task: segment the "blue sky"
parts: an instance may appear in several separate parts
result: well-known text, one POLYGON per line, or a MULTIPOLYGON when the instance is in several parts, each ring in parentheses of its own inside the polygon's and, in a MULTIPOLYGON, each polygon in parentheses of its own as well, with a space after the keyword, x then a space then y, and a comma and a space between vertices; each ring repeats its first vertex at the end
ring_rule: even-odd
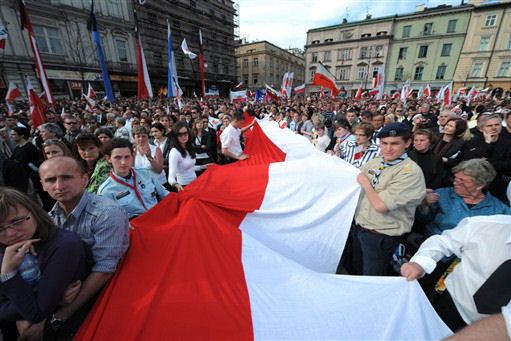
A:
POLYGON ((303 48, 306 41, 306 33, 308 29, 338 24, 347 14, 349 22, 363 19, 368 11, 374 18, 384 16, 414 12, 416 5, 424 4, 428 7, 434 7, 442 4, 459 5, 462 0, 348 0, 234 0, 239 4, 240 37, 245 38, 249 41, 266 40, 282 48, 294 47, 303 48))

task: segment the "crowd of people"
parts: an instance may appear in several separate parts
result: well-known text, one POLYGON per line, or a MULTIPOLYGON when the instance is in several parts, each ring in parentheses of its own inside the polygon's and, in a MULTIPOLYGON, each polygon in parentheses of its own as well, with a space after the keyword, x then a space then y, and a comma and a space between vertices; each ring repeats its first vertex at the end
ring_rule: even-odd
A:
POLYGON ((247 116, 275 121, 282 129, 288 129, 308 140, 320 151, 342 159, 361 170, 357 180, 363 189, 347 245, 339 266, 339 272, 360 275, 402 275, 411 280, 418 279, 439 314, 453 331, 491 314, 496 314, 511 298, 509 282, 511 210, 510 205, 511 155, 511 100, 483 95, 468 104, 464 97, 445 107, 432 98, 411 98, 405 103, 393 98, 337 99, 301 96, 272 103, 230 103, 218 98, 205 101, 186 99, 181 107, 164 98, 140 101, 135 98, 118 98, 115 103, 100 101, 92 109, 86 101, 62 99, 45 112, 46 122, 38 127, 32 126, 27 103, 16 102, 16 113, 7 114, 7 108, 0 105, 0 251, 2 258, 0 276, 0 325, 4 340, 23 338, 71 338, 104 286, 114 273, 129 244, 129 220, 144 213, 172 192, 180 192, 213 164, 225 164, 250 158, 244 151, 244 134, 253 124, 245 125, 247 116), (501 279, 487 285, 496 276, 501 279))

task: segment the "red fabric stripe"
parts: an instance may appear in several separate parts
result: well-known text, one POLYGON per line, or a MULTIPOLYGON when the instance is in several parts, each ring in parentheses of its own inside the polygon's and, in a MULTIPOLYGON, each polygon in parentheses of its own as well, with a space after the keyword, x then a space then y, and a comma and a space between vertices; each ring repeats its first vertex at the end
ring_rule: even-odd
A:
POLYGON ((79 340, 190 339, 253 339, 253 333, 249 298, 241 258, 241 234, 239 226, 245 215, 260 207, 263 200, 268 180, 268 163, 285 160, 285 154, 266 137, 259 126, 255 125, 247 151, 252 156, 247 160, 227 166, 213 166, 180 194, 172 194, 148 213, 131 222, 136 228, 132 235, 130 248, 121 267, 86 320, 75 339, 79 340))
POLYGON ((141 47, 139 39, 136 40, 137 58, 137 70, 138 68, 137 80, 138 84, 137 85, 137 97, 140 99, 144 99, 149 98, 149 93, 145 82, 144 73, 144 69, 146 66, 143 61, 142 56, 142 47, 141 47))

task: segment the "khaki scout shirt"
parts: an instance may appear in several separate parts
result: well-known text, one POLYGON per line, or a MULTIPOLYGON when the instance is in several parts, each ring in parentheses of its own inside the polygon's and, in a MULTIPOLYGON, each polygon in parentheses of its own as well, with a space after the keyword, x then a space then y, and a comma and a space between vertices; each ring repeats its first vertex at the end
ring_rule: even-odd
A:
MULTIPOLYGON (((392 236, 399 236, 410 231, 414 221, 416 207, 420 204, 426 193, 425 182, 422 170, 412 159, 408 158, 398 164, 384 169, 379 177, 379 181, 375 188, 376 191, 385 204, 389 211, 384 214, 377 212, 364 194, 361 198, 355 216, 356 223, 367 229, 374 230, 381 233, 392 236)), ((378 157, 361 166, 361 171, 371 180, 374 176, 374 171, 377 170, 381 163, 382 157, 378 157)))

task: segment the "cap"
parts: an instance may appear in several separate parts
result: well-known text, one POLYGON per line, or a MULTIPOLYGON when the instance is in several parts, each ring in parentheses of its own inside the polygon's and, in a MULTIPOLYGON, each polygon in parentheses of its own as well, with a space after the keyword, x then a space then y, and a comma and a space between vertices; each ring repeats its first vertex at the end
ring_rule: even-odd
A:
POLYGON ((377 135, 377 138, 393 137, 400 136, 405 136, 409 137, 411 133, 409 128, 406 124, 402 123, 391 123, 389 124, 384 126, 377 135))

